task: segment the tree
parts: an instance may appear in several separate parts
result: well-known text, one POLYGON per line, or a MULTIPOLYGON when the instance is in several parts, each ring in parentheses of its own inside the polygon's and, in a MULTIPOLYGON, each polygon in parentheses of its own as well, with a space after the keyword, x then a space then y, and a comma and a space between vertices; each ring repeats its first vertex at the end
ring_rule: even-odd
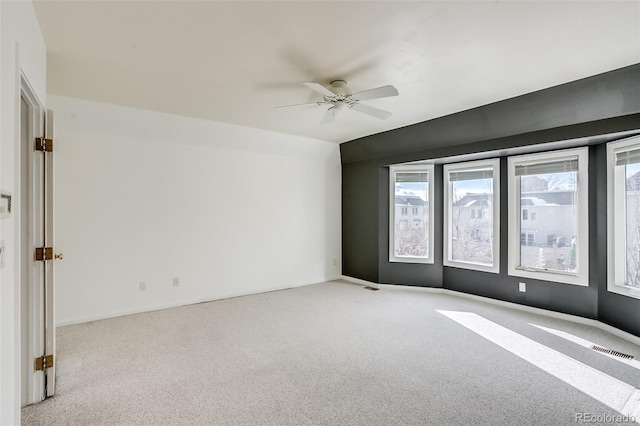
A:
POLYGON ((640 287, 640 203, 639 191, 634 188, 629 182, 627 182, 626 195, 626 227, 627 231, 626 240, 626 285, 636 287, 640 287))
POLYGON ((568 269, 576 271, 575 270, 577 266, 577 262, 576 241, 576 237, 574 236, 571 243, 571 248, 569 253, 568 264, 568 269))
POLYGON ((402 256, 423 257, 427 255, 428 238, 426 230, 426 227, 412 227, 410 226, 404 229, 397 229, 395 233, 395 251, 397 256, 402 256))
POLYGON ((452 260, 468 261, 489 264, 493 263, 492 220, 492 216, 490 213, 492 206, 491 194, 482 194, 484 197, 479 194, 457 194, 454 199, 452 211, 451 226, 451 250, 452 260), (462 205, 461 200, 467 196, 476 196, 478 202, 474 203, 470 206, 462 205), (480 210, 482 213, 471 215, 470 213, 472 209, 476 211, 480 210), (485 211, 488 205, 489 212, 485 211))
POLYGON ((536 265, 536 268, 541 269, 547 268, 546 267, 546 262, 544 253, 543 248, 540 248, 538 254, 536 265))

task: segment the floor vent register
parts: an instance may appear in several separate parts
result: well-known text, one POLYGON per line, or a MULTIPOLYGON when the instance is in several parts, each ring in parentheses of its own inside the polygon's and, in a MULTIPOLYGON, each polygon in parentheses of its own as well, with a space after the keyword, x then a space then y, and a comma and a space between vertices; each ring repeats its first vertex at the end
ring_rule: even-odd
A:
POLYGON ((631 355, 612 350, 602 347, 594 345, 591 349, 607 354, 626 359, 633 359, 634 357, 635 356, 631 355))

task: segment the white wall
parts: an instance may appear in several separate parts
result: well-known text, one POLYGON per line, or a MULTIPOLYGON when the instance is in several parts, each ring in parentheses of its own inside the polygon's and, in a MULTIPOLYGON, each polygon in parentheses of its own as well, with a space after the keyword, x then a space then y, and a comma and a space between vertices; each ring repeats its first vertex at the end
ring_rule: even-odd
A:
MULTIPOLYGON (((19 136, 18 127, 20 87, 20 71, 25 75, 39 99, 44 105, 46 93, 46 49, 32 3, 28 1, 14 2, 0 1, 0 30, 1 34, 0 57, 0 188, 14 194, 14 206, 20 206, 17 182, 18 146, 19 136)), ((19 270, 17 253, 19 253, 18 222, 19 211, 14 209, 12 218, 0 220, 0 240, 4 240, 6 252, 5 267, 0 270, 0 425, 20 424, 20 411, 19 310, 19 270)))
POLYGON ((308 284, 338 278, 340 273, 341 170, 338 144, 230 125, 50 95, 48 101, 56 116, 55 158, 56 252, 64 252, 64 260, 56 263, 56 317, 59 325, 196 302, 308 284), (180 277, 180 287, 172 287, 172 277, 180 277), (139 291, 139 281, 146 281, 146 292, 139 291))

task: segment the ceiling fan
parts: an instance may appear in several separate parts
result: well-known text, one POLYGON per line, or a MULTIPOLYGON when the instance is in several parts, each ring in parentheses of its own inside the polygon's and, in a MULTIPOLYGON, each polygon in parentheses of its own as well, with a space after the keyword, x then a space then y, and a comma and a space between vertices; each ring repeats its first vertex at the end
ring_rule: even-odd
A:
POLYGON ((323 100, 312 103, 279 106, 274 108, 286 108, 313 105, 330 105, 321 121, 321 124, 328 124, 332 122, 340 110, 347 108, 381 119, 388 119, 393 113, 384 110, 360 103, 360 101, 400 95, 397 90, 392 84, 384 86, 354 93, 347 87, 346 81, 342 80, 335 80, 331 82, 332 91, 317 83, 303 83, 306 87, 324 96, 323 100))

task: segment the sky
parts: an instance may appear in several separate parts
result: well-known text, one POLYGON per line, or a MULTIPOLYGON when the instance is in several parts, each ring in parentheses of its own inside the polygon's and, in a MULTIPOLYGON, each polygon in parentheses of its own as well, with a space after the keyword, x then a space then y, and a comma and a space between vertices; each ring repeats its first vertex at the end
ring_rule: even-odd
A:
POLYGON ((640 163, 636 163, 634 164, 630 164, 626 165, 626 176, 627 180, 629 178, 640 171, 640 163))
POLYGON ((395 194, 398 195, 411 195, 411 194, 419 196, 422 200, 427 201, 428 182, 403 182, 401 183, 396 183, 395 188, 395 194))

